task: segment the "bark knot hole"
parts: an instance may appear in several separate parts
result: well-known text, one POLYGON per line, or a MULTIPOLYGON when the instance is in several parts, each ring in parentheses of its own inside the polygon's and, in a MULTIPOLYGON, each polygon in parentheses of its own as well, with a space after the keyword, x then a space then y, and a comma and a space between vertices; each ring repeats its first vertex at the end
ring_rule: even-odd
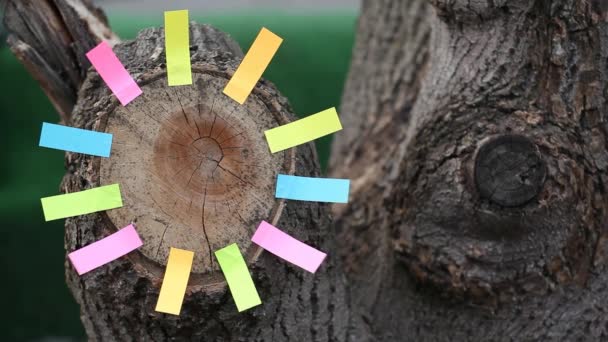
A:
POLYGON ((537 196, 543 187, 546 171, 545 164, 536 145, 526 137, 517 135, 503 135, 484 142, 478 150, 476 157, 474 175, 475 183, 480 196, 496 204, 507 207, 515 207, 524 205, 537 196))

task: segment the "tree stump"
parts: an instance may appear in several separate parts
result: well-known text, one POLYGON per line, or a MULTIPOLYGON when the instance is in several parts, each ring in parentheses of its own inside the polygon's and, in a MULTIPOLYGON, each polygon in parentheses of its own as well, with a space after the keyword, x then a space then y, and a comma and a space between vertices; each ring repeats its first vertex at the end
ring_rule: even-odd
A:
POLYGON ((102 114, 107 121, 101 122, 100 129, 114 135, 114 146, 111 158, 100 160, 100 182, 104 184, 120 183, 124 198, 124 208, 108 211, 109 218, 117 226, 131 221, 137 224, 139 233, 146 242, 140 250, 145 257, 164 266, 171 246, 195 251, 193 271, 223 279, 212 252, 235 241, 241 246, 248 246, 257 225, 263 220, 277 222, 285 203, 274 198, 274 186, 278 173, 291 174, 295 172, 295 150, 285 153, 269 154, 263 131, 288 122, 281 106, 275 106, 261 95, 255 96, 243 106, 221 93, 228 75, 209 68, 194 66, 193 87, 166 87, 166 73, 162 71, 142 75, 141 87, 145 93, 127 107, 117 106, 102 114))
POLYGON ((244 105, 240 105, 222 93, 243 54, 235 43, 224 34, 210 27, 192 23, 190 27, 193 82, 190 86, 168 87, 164 59, 164 30, 148 29, 141 32, 135 41, 118 44, 114 50, 143 90, 143 94, 124 108, 111 94, 96 72, 91 69, 80 91, 72 117, 72 126, 114 134, 111 158, 101 158, 69 153, 66 157, 68 172, 62 186, 63 191, 72 192, 112 183, 120 183, 124 206, 116 210, 66 219, 66 250, 72 251, 102 238, 132 222, 145 243, 140 249, 118 260, 79 277, 69 264, 65 266, 68 283, 82 309, 82 318, 89 338, 95 340, 269 340, 295 336, 314 341, 342 340, 345 332, 328 328, 338 322, 344 326, 348 311, 334 312, 345 303, 340 277, 327 275, 336 262, 331 260, 316 274, 307 274, 266 253, 249 241, 258 224, 265 219, 301 240, 324 249, 329 242, 326 231, 329 220, 327 206, 316 203, 279 200, 273 197, 277 173, 318 176, 319 168, 313 143, 274 154, 270 152, 262 132, 295 119, 287 102, 269 82, 260 81, 244 105), (246 259, 263 302, 260 306, 238 314, 213 252, 236 241, 246 259), (195 251, 195 259, 180 317, 154 311, 170 247, 174 247, 195 251), (304 326, 299 325, 300 318, 311 323, 304 326), (308 306, 313 311, 301 312, 302 306, 308 306))

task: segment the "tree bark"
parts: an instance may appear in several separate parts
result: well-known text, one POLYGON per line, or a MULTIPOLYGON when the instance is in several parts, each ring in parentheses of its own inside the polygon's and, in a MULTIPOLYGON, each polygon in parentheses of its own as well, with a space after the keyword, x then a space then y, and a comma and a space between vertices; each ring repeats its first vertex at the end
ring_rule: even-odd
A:
POLYGON ((110 29, 105 14, 88 0, 0 0, 0 4, 4 13, 4 25, 9 33, 7 41, 11 50, 39 84, 59 114, 62 120, 67 123, 77 98, 77 92, 83 82, 90 64, 84 54, 104 39, 113 45, 120 40, 110 29))
POLYGON ((359 340, 598 340, 607 339, 605 308, 607 304, 606 248, 608 140, 607 135, 608 7, 601 1, 451 1, 386 1, 364 1, 351 73, 345 90, 342 114, 345 122, 355 123, 345 138, 338 136, 331 165, 334 174, 355 179, 354 200, 338 217, 339 245, 348 273, 354 317, 360 317, 366 333, 359 340), (389 97, 386 90, 403 90, 389 97), (360 142, 348 150, 355 136, 360 142), (412 63, 400 68, 404 59, 412 63))
POLYGON ((97 74, 89 69, 70 122, 73 126, 115 133, 117 140, 110 161, 67 153, 64 193, 119 181, 125 190, 125 209, 66 220, 66 249, 70 251, 95 241, 133 221, 148 244, 142 250, 80 277, 66 264, 67 281, 82 309, 82 319, 91 340, 283 340, 306 341, 601 340, 608 338, 605 308, 608 304, 607 241, 608 185, 608 5, 596 0, 506 0, 482 1, 445 0, 364 0, 351 69, 344 94, 341 114, 345 130, 336 136, 331 163, 331 174, 352 179, 351 204, 334 208, 337 221, 331 228, 328 207, 309 202, 273 202, 268 177, 279 172, 318 176, 316 156, 311 144, 271 157, 261 148, 261 130, 293 119, 287 101, 266 81, 260 82, 245 107, 236 107, 220 93, 243 54, 227 36, 207 26, 191 25, 191 49, 195 84, 190 88, 166 87, 162 29, 145 29, 135 41, 115 45, 116 52, 145 93, 126 108, 119 107, 97 74), (256 221, 265 217, 298 238, 329 252, 329 259, 315 275, 305 274, 250 245, 247 240, 256 221), (230 241, 239 241, 265 304, 238 314, 210 252, 230 241), (178 243, 198 254, 180 318, 154 312, 168 247, 178 243), (261 160, 265 167, 260 176, 253 171, 261 160), (220 217, 231 222, 226 228, 220 217))

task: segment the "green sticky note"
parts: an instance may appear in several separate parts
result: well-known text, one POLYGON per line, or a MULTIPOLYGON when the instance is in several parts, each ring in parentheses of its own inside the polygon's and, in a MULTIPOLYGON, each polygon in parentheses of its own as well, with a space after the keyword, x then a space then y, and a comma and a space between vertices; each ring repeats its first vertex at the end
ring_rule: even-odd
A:
POLYGON ((337 112, 335 108, 331 108, 287 124, 268 130, 264 132, 271 152, 274 153, 306 143, 335 132, 341 130, 342 126, 337 112))
POLYGON ((223 272, 239 312, 240 312, 261 304, 261 301, 246 264, 237 244, 235 243, 216 251, 215 255, 223 272))
POLYGON ((122 200, 119 185, 113 184, 73 193, 66 194, 42 198, 41 201, 46 222, 47 221, 76 216, 115 208, 122 207, 122 200))

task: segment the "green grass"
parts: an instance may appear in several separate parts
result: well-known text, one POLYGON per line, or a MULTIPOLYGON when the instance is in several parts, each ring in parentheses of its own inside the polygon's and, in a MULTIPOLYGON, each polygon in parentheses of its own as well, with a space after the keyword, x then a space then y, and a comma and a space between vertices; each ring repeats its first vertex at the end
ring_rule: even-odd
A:
MULTIPOLYGON (((37 147, 42 121, 57 122, 59 117, 36 83, 6 48, 0 50, 0 78, 0 112, 4 121, 0 128, 0 143, 3 149, 0 155, 0 265, 2 269, 3 310, 0 319, 0 341, 32 340, 45 336, 66 336, 81 337, 85 334, 80 324, 78 308, 65 285, 64 276, 63 221, 44 222, 39 199, 57 193, 63 172, 63 152, 37 147)), ((302 117, 338 105, 352 49, 355 20, 355 13, 304 16, 286 15, 278 13, 200 16, 191 12, 191 19, 201 23, 209 23, 227 32, 239 42, 245 52, 263 25, 283 37, 284 42, 264 76, 275 83, 281 92, 288 97, 296 113, 302 117)), ((162 26, 162 13, 155 17, 134 17, 110 13, 111 24, 123 39, 133 38, 140 29, 152 26, 162 26)), ((323 166, 327 159, 329 142, 327 138, 319 141, 318 146, 323 166)))

